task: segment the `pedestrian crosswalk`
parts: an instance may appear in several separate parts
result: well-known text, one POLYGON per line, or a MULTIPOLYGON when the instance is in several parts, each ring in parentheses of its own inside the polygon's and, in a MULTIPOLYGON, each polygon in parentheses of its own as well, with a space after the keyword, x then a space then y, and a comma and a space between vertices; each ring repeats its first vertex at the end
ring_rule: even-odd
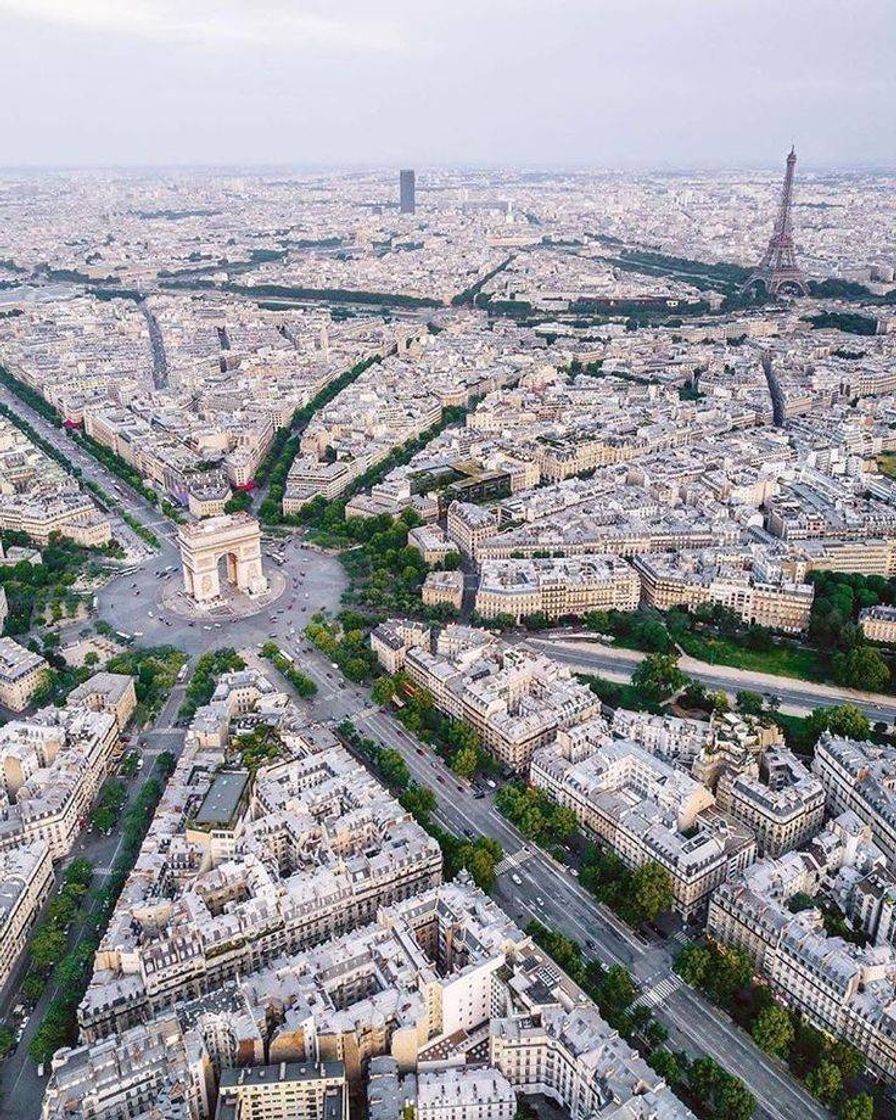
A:
POLYGON ((682 982, 676 974, 670 974, 642 993, 635 1002, 635 1006, 642 1006, 648 1008, 656 1007, 667 999, 677 990, 681 987, 682 982))
POLYGON ((521 866, 524 862, 532 857, 534 853, 529 847, 523 847, 519 851, 508 855, 498 863, 495 869, 497 875, 506 873, 511 871, 515 868, 521 866))

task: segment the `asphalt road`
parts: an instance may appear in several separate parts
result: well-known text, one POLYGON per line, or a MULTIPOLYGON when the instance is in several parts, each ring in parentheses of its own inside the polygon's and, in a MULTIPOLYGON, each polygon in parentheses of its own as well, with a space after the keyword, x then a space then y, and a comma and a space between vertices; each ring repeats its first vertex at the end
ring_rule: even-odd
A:
MULTIPOLYGON (((724 690, 733 698, 738 690, 744 689, 773 694, 781 700, 782 711, 803 716, 814 708, 854 702, 865 711, 872 722, 882 721, 892 724, 896 718, 896 697, 864 693, 836 686, 804 682, 791 678, 710 665, 683 657, 679 665, 689 675, 714 690, 724 690)), ((643 655, 624 649, 617 649, 601 644, 586 645, 582 642, 556 638, 529 638, 526 643, 545 652, 555 659, 581 671, 605 675, 613 679, 627 680, 643 655)))

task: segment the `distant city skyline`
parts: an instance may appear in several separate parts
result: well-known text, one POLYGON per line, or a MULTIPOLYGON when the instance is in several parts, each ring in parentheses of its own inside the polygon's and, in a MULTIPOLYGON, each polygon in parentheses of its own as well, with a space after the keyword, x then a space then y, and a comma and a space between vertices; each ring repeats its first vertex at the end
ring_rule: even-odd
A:
POLYGON ((1 166, 241 166, 348 167, 523 166, 633 170, 650 169, 775 168, 795 141, 804 172, 829 168, 891 168, 896 160, 895 14, 889 0, 857 0, 847 9, 831 0, 793 0, 785 8, 768 0, 682 0, 674 5, 658 0, 561 0, 557 3, 381 0, 254 0, 192 0, 187 6, 170 0, 0 0, 8 94, 0 106, 1 166))

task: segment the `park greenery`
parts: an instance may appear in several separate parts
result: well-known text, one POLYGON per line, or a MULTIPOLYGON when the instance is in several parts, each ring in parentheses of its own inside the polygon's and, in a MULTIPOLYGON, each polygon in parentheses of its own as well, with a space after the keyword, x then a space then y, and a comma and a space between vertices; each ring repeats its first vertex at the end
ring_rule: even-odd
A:
POLYGON ((270 724, 262 723, 250 731, 239 735, 232 742, 231 752, 236 754, 240 766, 254 774, 263 766, 269 765, 284 756, 284 743, 277 731, 270 724))
POLYGON ((378 671, 378 663, 367 642, 368 620, 355 612, 346 610, 333 620, 319 612, 312 616, 304 631, 306 637, 337 666, 348 679, 355 682, 361 682, 375 676, 378 671))
POLYGON ((843 1120, 872 1114, 873 1104, 860 1079, 864 1068, 863 1055, 847 1042, 834 1039, 815 1028, 798 1014, 776 1002, 768 985, 755 977, 751 959, 745 950, 709 942, 705 945, 691 944, 682 949, 675 962, 675 969, 688 984, 701 991, 733 1017, 765 1052, 787 1062, 793 1072, 823 1104, 835 1110, 843 1120))
MULTIPOLYGON (((79 578, 98 576, 102 570, 103 552, 77 545, 54 533, 42 553, 42 562, 34 564, 24 561, 0 566, 0 585, 5 589, 9 611, 3 632, 9 635, 26 633, 41 621, 58 622, 75 614, 83 598, 72 589, 79 578)), ((12 545, 30 545, 25 534, 5 532, 0 535, 5 550, 12 545)))
POLYGON ((289 682, 301 698, 309 699, 317 693, 317 685, 311 678, 297 669, 290 659, 285 656, 275 642, 267 641, 261 648, 261 655, 271 663, 289 682))
POLYGON ((527 927, 527 933, 596 1003, 607 1023, 627 1039, 702 1120, 749 1120, 757 1103, 740 1078, 728 1073, 711 1058, 701 1057, 691 1061, 685 1053, 666 1049, 667 1032, 653 1017, 649 1009, 636 1004, 638 992, 630 973, 621 964, 605 969, 598 961, 585 961, 580 945, 570 938, 533 920, 527 927))
POLYGON ((218 677, 227 672, 238 671, 245 668, 245 662, 232 647, 224 647, 204 653, 199 659, 185 692, 185 697, 178 711, 178 718, 184 720, 191 719, 199 707, 209 702, 214 692, 218 677))
POLYGON ((896 579, 839 572, 812 572, 809 577, 817 588, 806 641, 778 634, 762 626, 745 624, 736 613, 718 604, 704 604, 691 611, 678 607, 663 613, 647 607, 634 612, 594 611, 584 616, 587 629, 609 636, 616 645, 648 652, 667 653, 679 650, 701 661, 807 680, 824 681, 875 691, 887 691, 893 687, 896 660, 891 652, 866 641, 858 625, 858 613, 863 607, 896 602, 896 579))
POLYGON ((814 329, 836 329, 846 333, 861 335, 875 335, 877 331, 877 318, 853 312, 845 312, 828 311, 804 317, 805 321, 810 322, 814 329))
POLYGON ((157 647, 131 648, 115 655, 106 663, 106 669, 111 672, 132 675, 135 679, 135 690, 138 704, 134 718, 136 724, 142 724, 156 715, 176 682, 178 674, 186 663, 187 657, 183 652, 172 646, 165 645, 157 647))

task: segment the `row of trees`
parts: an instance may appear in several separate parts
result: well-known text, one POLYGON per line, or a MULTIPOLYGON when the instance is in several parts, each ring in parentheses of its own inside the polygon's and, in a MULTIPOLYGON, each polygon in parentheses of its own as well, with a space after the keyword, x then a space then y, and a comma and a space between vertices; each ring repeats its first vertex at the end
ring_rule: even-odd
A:
POLYGON ((703 992, 733 1016, 765 1052, 787 1061, 792 1070, 824 1105, 836 1109, 843 1120, 872 1120, 873 1102, 869 1095, 861 1091, 858 1081, 864 1069, 864 1059, 860 1052, 844 1041, 831 1038, 776 1001, 767 985, 755 980, 751 957, 743 950, 710 942, 705 945, 690 945, 683 948, 675 962, 675 969, 687 983, 703 992))
POLYGON ((268 524, 277 524, 283 520, 282 503, 286 478, 299 449, 301 433, 314 414, 354 381, 371 365, 382 360, 378 354, 353 365, 325 386, 308 402, 294 412, 289 425, 279 430, 256 474, 256 482, 260 484, 269 483, 268 493, 260 504, 258 513, 260 520, 268 524))
POLYGON ((667 870, 654 861, 648 860, 633 871, 613 852, 591 843, 587 849, 580 877, 582 883, 597 899, 610 907, 625 921, 633 926, 655 921, 660 914, 671 909, 674 899, 672 880, 667 870))
POLYGON ((429 692, 412 684, 405 673, 400 672, 391 677, 382 677, 374 684, 373 697, 379 704, 401 701, 395 714, 411 734, 433 746, 458 776, 468 779, 478 772, 491 772, 498 769, 494 758, 482 745, 480 735, 468 721, 443 714, 437 709, 429 692))
POLYGON ((432 790, 413 782, 408 768, 401 754, 393 748, 383 747, 370 738, 362 736, 350 721, 343 721, 337 729, 342 737, 369 761, 392 791, 397 794, 403 807, 414 816, 418 823, 438 841, 442 853, 444 874, 450 880, 463 868, 467 869, 476 885, 485 891, 490 891, 495 883, 497 865, 503 857, 502 847, 498 841, 486 836, 470 837, 458 837, 437 825, 433 818, 437 805, 437 800, 432 790))
POLYGON ((605 969, 596 961, 585 961, 580 946, 570 938, 533 920, 526 931, 596 1003, 606 1021, 633 1045, 678 1095, 682 1097, 702 1120, 749 1120, 755 1110, 756 1100, 740 1079, 728 1073, 712 1059, 704 1056, 692 1061, 682 1052, 675 1053, 664 1047, 668 1034, 646 1008, 636 1006, 637 988, 630 973, 621 964, 605 969))
MULTIPOLYGON (((94 956, 99 943, 100 931, 106 924, 137 855, 163 789, 159 777, 153 776, 146 781, 122 822, 122 840, 118 855, 106 883, 93 894, 93 915, 96 919, 93 930, 84 934, 52 967, 51 981, 56 987, 56 993, 29 1045, 29 1055, 37 1063, 47 1062, 60 1047, 73 1044, 77 1037, 76 1012, 92 972, 94 956)), ((162 760, 161 755, 156 768, 161 774, 168 770, 173 759, 162 760)), ((86 868, 79 873, 86 876, 86 868)))
POLYGON ((281 651, 274 641, 266 641, 261 648, 261 655, 271 662, 276 669, 291 683, 301 698, 309 699, 317 693, 317 685, 310 677, 298 670, 295 666, 281 651))
POLYGON ((509 783, 502 787, 496 797, 496 808, 515 825, 525 837, 546 848, 556 848, 569 842, 578 832, 578 822, 574 812, 569 808, 559 805, 545 790, 519 783, 509 783))

